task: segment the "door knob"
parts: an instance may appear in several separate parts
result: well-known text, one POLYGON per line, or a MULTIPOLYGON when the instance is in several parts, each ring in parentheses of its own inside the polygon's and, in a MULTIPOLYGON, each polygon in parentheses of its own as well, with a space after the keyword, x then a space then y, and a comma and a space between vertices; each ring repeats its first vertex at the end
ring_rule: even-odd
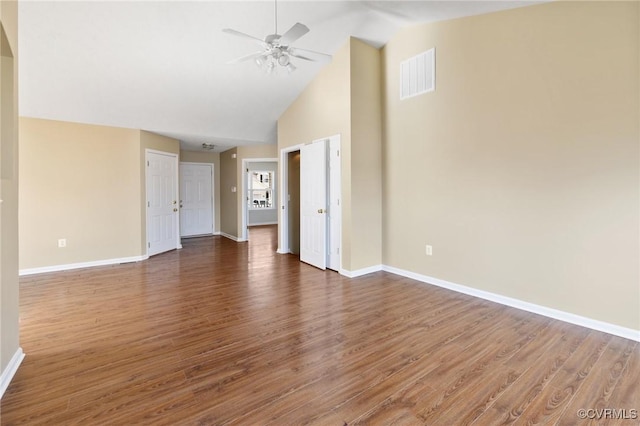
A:
POLYGON ((173 211, 176 212, 179 210, 176 208, 174 208, 173 211))
POLYGON ((322 209, 318 209, 318 213, 322 214, 323 212, 324 214, 324 210, 322 209))

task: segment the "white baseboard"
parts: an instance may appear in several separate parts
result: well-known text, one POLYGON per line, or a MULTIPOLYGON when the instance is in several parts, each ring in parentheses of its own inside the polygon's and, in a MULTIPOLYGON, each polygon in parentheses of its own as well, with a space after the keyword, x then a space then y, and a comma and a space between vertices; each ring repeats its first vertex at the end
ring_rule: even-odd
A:
POLYGON ((339 273, 344 276, 350 278, 354 278, 362 276, 370 273, 377 272, 383 270, 383 265, 375 265, 373 266, 352 271, 344 269, 340 269, 339 273))
POLYGON ((220 233, 218 232, 213 232, 209 233, 202 234, 190 235, 182 236, 179 238, 184 239, 198 238, 211 236, 220 235, 220 233))
POLYGON ((148 255, 144 255, 140 256, 136 256, 121 258, 109 259, 94 261, 69 264, 23 269, 19 270, 19 275, 21 276, 37 274, 50 272, 54 272, 84 268, 109 265, 142 261, 148 259, 148 255))
POLYGON ((1 399, 17 371, 25 356, 25 355, 21 347, 19 347, 14 354, 9 363, 2 373, 0 377, 0 399, 1 399))
POLYGON ((640 342, 640 331, 593 319, 548 307, 539 305, 513 298, 453 283, 436 278, 384 265, 381 270, 419 281, 425 283, 494 302, 544 316, 599 331, 636 341, 640 342))
POLYGON ((222 232, 219 234, 224 237, 232 240, 236 242, 245 242, 248 240, 241 238, 239 238, 235 236, 222 232))

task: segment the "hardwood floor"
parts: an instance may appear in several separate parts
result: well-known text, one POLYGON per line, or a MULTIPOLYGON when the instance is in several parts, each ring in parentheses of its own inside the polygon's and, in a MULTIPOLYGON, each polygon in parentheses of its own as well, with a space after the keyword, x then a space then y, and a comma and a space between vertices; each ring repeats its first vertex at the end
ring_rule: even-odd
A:
MULTIPOLYGON (((251 230, 249 243, 236 243, 219 236, 186 240, 182 250, 161 254, 145 262, 23 277, 21 281, 21 344, 27 356, 1 402, 2 424, 93 425, 153 424, 182 425, 235 424, 320 424, 324 425, 365 424, 495 425, 500 424, 581 424, 578 409, 617 408, 616 417, 632 417, 640 407, 640 348, 638 343, 474 298, 382 272, 351 280, 332 272, 324 272, 299 262, 294 256, 276 254, 276 227, 258 227, 251 230)), ((608 419, 593 424, 638 424, 638 419, 608 419)))

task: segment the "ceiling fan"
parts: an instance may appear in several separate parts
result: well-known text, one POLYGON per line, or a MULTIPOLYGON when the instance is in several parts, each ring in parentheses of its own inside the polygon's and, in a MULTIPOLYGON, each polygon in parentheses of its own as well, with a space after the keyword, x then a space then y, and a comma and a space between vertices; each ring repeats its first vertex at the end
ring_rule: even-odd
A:
POLYGON ((273 34, 267 35, 264 40, 236 30, 228 28, 223 29, 223 32, 233 35, 253 40, 262 46, 263 50, 258 51, 238 58, 227 63, 232 64, 238 63, 254 59, 257 66, 263 69, 269 74, 273 72, 277 65, 285 68, 290 73, 294 71, 297 67, 291 62, 291 58, 296 58, 308 61, 327 60, 332 56, 323 53, 301 48, 295 48, 291 45, 297 40, 309 32, 309 28, 300 23, 296 23, 287 31, 283 35, 278 34, 277 23, 277 0, 274 1, 275 10, 274 14, 275 26, 275 30, 273 34), (297 52, 302 52, 308 55, 314 55, 320 59, 315 59, 302 55, 297 52))

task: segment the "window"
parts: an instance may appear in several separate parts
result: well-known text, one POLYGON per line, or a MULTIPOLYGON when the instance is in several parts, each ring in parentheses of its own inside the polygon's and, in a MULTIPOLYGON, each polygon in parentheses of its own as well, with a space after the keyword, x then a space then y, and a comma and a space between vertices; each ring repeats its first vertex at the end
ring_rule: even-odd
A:
POLYGON ((273 176, 274 172, 270 171, 249 171, 248 176, 248 207, 251 209, 265 209, 274 208, 273 201, 273 176))

